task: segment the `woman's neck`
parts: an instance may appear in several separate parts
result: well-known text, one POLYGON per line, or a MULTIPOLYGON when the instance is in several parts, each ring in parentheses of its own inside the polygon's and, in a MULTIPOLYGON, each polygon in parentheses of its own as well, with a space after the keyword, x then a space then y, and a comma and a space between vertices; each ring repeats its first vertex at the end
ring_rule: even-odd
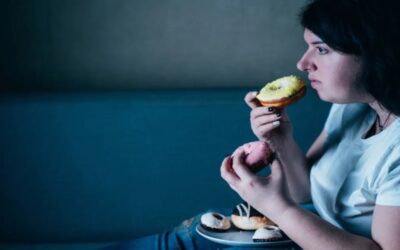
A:
POLYGON ((370 106, 377 114, 376 124, 375 122, 374 126, 376 126, 375 133, 376 134, 387 128, 396 118, 396 116, 388 110, 382 106, 379 102, 375 101, 369 103, 370 106))

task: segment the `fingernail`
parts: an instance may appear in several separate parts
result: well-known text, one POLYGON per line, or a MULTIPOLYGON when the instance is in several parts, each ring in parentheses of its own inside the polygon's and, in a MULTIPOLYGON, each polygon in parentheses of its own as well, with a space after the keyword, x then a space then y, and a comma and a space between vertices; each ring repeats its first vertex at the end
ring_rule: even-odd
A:
POLYGON ((271 124, 275 127, 280 125, 280 121, 274 121, 274 122, 271 124))
POLYGON ((281 115, 280 111, 279 113, 278 111, 276 114, 277 117, 280 117, 281 115))
POLYGON ((269 111, 271 112, 275 109, 273 107, 269 107, 268 110, 269 111))

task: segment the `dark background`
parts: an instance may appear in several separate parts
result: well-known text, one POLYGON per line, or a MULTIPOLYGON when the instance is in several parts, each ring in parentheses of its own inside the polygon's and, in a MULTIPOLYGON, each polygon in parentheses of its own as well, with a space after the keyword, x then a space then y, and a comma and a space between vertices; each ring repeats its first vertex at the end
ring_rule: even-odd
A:
POLYGON ((302 37, 302 28, 298 24, 297 15, 305 0, 164 0, 33 0, 1 0, 0 5, 0 82, 2 90, 43 90, 112 89, 205 87, 229 87, 258 86, 279 76, 297 73, 295 66, 305 47, 302 37))
MULTIPOLYGON (((265 83, 285 75, 294 74, 307 77, 296 69, 296 63, 306 48, 297 16, 305 0, 0 0, 0 250, 3 242, 22 244, 21 249, 28 249, 26 243, 57 243, 117 241, 169 230, 183 220, 213 208, 232 208, 241 200, 219 176, 220 163, 225 156, 244 143, 256 140, 249 125, 249 109, 242 100, 249 90, 258 90, 265 83)), ((307 96, 287 109, 293 122, 294 136, 304 152, 321 130, 329 105, 320 101, 310 87, 307 96)), ((36 249, 48 249, 38 245, 36 249)))

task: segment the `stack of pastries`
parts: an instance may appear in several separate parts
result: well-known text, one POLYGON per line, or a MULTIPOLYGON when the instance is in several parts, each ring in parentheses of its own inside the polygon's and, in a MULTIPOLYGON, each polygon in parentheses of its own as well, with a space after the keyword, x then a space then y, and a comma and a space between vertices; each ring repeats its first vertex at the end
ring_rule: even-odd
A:
POLYGON ((211 231, 216 232, 224 232, 228 231, 232 228, 234 228, 245 231, 255 231, 251 239, 255 242, 267 242, 276 241, 284 239, 284 235, 282 231, 272 221, 249 205, 247 203, 243 202, 234 207, 230 218, 220 213, 214 212, 208 212, 202 215, 200 219, 200 225, 204 228, 211 231))

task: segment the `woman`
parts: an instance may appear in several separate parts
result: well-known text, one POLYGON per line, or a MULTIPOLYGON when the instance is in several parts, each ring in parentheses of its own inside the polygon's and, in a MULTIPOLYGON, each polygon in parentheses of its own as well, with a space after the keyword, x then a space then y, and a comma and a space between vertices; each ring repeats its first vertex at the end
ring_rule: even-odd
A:
MULTIPOLYGON (((263 177, 252 174, 244 162, 244 153, 240 152, 223 160, 221 167, 221 176, 244 200, 271 219, 293 240, 303 249, 400 249, 400 160, 400 84, 396 74, 400 71, 400 17, 397 13, 396 1, 380 0, 314 0, 309 3, 301 14, 301 22, 304 27, 304 38, 308 48, 296 66, 307 73, 312 87, 322 100, 333 103, 331 110, 323 130, 305 156, 293 139, 291 123, 286 111, 260 106, 255 97, 255 92, 248 93, 244 99, 251 108, 251 127, 258 139, 269 143, 278 157, 271 165, 271 175, 263 177), (320 217, 302 208, 298 204, 312 200, 320 217)), ((128 242, 116 249, 169 249, 188 248, 207 249, 221 247, 198 236, 193 230, 195 224, 189 221, 173 231, 128 242)))
POLYGON ((323 130, 304 156, 293 139, 292 130, 288 116, 284 111, 260 106, 256 100, 254 92, 247 94, 245 100, 251 108, 251 128, 259 140, 268 142, 279 156, 271 166, 271 175, 267 177, 260 177, 251 173, 243 160, 244 153, 225 158, 221 167, 221 175, 231 187, 247 202, 278 224, 283 231, 301 247, 305 249, 400 249, 400 162, 400 84, 396 74, 400 72, 399 33, 400 21, 393 1, 355 0, 317 0, 310 3, 303 11, 301 21, 305 29, 304 36, 308 49, 297 64, 298 69, 307 72, 312 87, 323 101, 334 103, 323 130), (297 203, 312 200, 320 217, 301 208, 297 203))

